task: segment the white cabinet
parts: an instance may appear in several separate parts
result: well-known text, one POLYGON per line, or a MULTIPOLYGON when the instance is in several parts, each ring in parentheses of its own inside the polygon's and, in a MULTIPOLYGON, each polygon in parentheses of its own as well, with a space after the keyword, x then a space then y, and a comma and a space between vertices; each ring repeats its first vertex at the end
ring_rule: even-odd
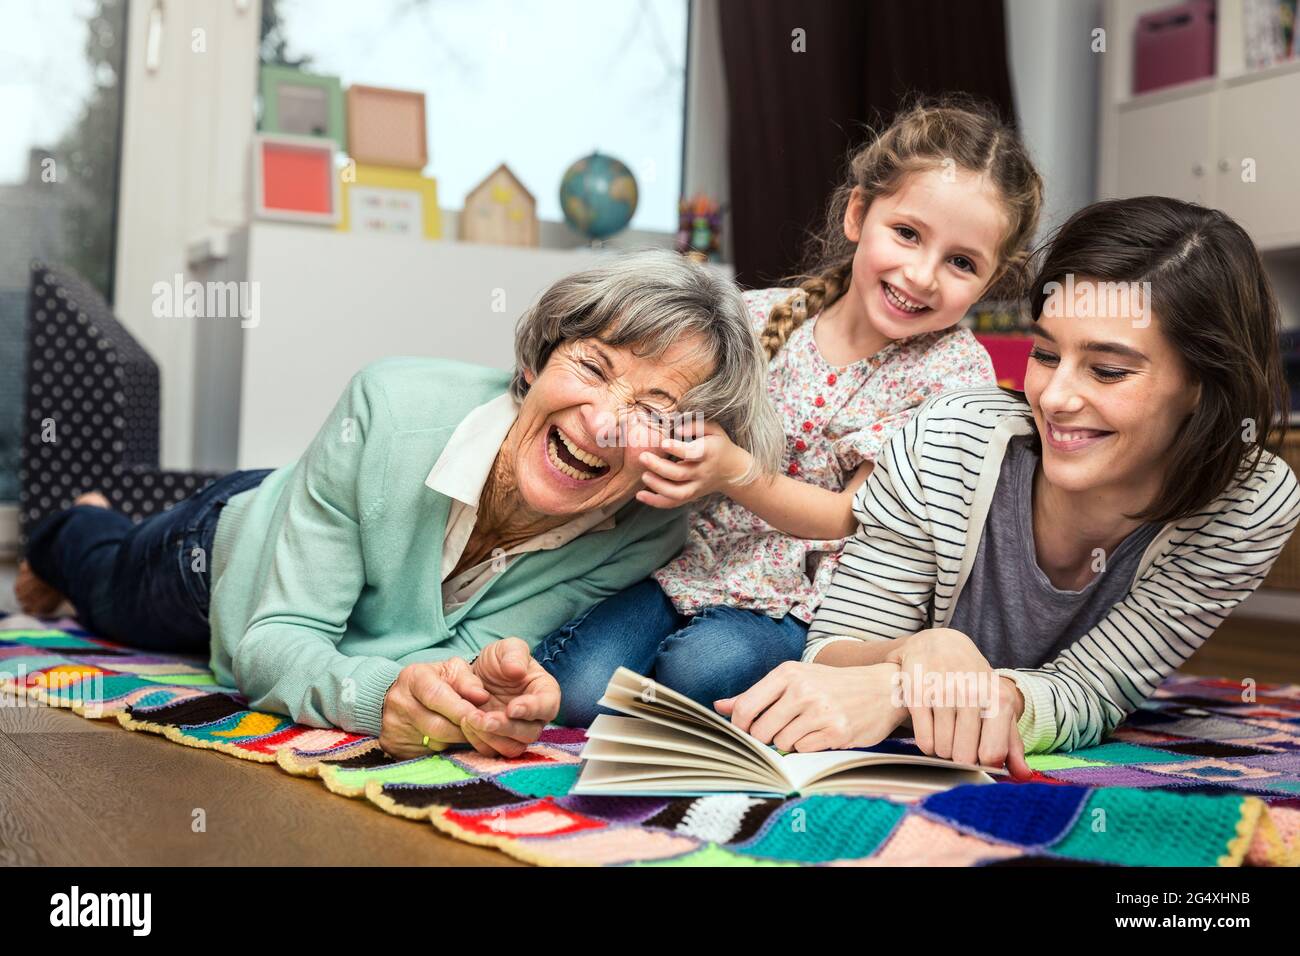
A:
POLYGON ((1118 196, 1162 195, 1211 205, 1212 159, 1215 149, 1211 131, 1216 98, 1213 93, 1201 93, 1153 104, 1131 105, 1121 110, 1118 120, 1118 196))
POLYGON ((1155 0, 1105 0, 1105 22, 1110 45, 1103 62, 1099 129, 1099 196, 1106 198, 1161 194, 1221 209, 1245 228, 1261 251, 1299 249, 1300 241, 1300 60, 1292 60, 1252 73, 1244 72, 1241 60, 1241 0, 1220 0, 1217 59, 1220 75, 1135 96, 1131 95, 1133 34, 1139 14, 1162 4, 1155 0))
POLYGON ((1235 81, 1220 93, 1221 113, 1217 127, 1218 137, 1215 176, 1215 204, 1234 217, 1263 249, 1292 246, 1300 242, 1300 71, 1235 81))

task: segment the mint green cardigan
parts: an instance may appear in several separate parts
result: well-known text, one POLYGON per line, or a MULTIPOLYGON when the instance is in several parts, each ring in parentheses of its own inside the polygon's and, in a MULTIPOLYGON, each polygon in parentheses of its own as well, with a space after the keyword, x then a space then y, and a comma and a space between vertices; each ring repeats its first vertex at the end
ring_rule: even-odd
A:
POLYGON ((441 591, 443 538, 451 500, 423 483, 458 423, 474 408, 507 391, 508 373, 439 359, 395 357, 366 366, 353 379, 301 459, 268 475, 258 487, 234 496, 220 514, 215 536, 210 606, 212 670, 220 684, 237 687, 254 708, 283 713, 304 724, 379 735, 384 696, 406 664, 473 656, 497 638, 516 635, 532 645, 582 611, 648 576, 679 552, 686 535, 685 511, 654 509, 632 500, 616 512, 614 529, 587 532, 562 547, 522 554, 463 605, 444 615, 441 591))

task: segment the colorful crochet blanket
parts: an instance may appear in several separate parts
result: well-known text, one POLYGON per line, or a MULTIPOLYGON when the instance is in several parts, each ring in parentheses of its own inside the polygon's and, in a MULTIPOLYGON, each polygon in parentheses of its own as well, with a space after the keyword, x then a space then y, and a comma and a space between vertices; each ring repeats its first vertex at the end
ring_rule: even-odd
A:
POLYGON ((389 814, 425 821, 456 839, 496 848, 519 860, 548 865, 1009 865, 1046 862, 1134 865, 1300 865, 1300 686, 1259 685, 1249 696, 1238 682, 1174 677, 1107 742, 1087 750, 1029 757, 1035 780, 961 787, 908 804, 867 797, 815 796, 782 800, 729 795, 694 798, 571 797, 584 736, 581 730, 551 726, 520 760, 487 759, 467 749, 396 762, 370 736, 298 725, 285 716, 251 710, 233 689, 218 687, 203 659, 140 652, 95 638, 67 619, 51 622, 12 615, 0 620, 0 685, 10 704, 38 702, 164 736, 178 743, 280 767, 288 773, 317 778, 334 794, 366 800, 389 814))

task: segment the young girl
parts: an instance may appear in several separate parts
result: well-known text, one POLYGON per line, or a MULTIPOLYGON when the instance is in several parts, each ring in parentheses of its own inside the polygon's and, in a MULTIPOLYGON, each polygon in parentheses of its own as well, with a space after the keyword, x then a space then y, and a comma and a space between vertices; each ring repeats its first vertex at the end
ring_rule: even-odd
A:
POLYGON ((932 394, 995 382, 989 356, 958 320, 997 283, 1015 278, 1037 224, 1042 182, 1015 133, 986 111, 949 101, 917 104, 850 158, 848 179, 833 193, 823 231, 814 248, 814 264, 795 289, 776 288, 745 295, 769 357, 769 395, 781 415, 788 440, 782 474, 748 480, 751 458, 711 422, 687 441, 664 439, 661 454, 643 452, 645 488, 637 499, 667 509, 713 495, 694 516, 683 553, 648 580, 608 599, 549 636, 536 649, 536 657, 562 686, 561 723, 586 726, 600 710, 596 703, 618 665, 649 675, 704 704, 739 693, 779 663, 800 657, 809 624, 833 575, 844 539, 856 529, 851 500, 887 439, 932 394))

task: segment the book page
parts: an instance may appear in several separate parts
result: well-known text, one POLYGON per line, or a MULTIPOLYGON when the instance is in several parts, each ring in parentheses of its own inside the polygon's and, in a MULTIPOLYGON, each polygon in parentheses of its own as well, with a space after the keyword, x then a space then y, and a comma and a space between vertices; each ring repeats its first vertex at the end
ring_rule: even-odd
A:
POLYGON ((976 765, 957 763, 947 759, 929 756, 852 750, 834 750, 818 752, 784 754, 778 758, 787 778, 796 790, 803 791, 810 785, 842 773, 847 774, 852 767, 870 767, 878 773, 886 773, 889 768, 927 768, 935 772, 926 779, 944 779, 943 775, 948 775, 950 787, 956 775, 966 772, 1008 774, 1005 769, 994 770, 976 765))
POLYGON ((574 794, 591 794, 606 793, 626 795, 693 796, 715 793, 746 793, 764 796, 785 796, 785 788, 755 783, 747 783, 723 776, 711 775, 697 770, 675 771, 645 765, 631 764, 624 765, 597 761, 585 764, 579 780, 570 792, 574 794))
POLYGON ((758 742, 750 735, 734 727, 729 720, 669 688, 621 666, 613 676, 604 696, 597 702, 602 706, 638 717, 681 728, 712 739, 736 742, 776 773, 781 773, 775 750, 758 742))
POLYGON ((993 783, 993 778, 983 771, 933 767, 924 765, 899 766, 893 765, 843 770, 807 785, 801 792, 805 794, 869 794, 875 796, 898 798, 909 798, 924 796, 966 784, 993 783))
POLYGON ((582 752, 582 758, 587 761, 594 761, 621 766, 656 766, 676 770, 690 770, 703 772, 716 777, 770 786, 784 786, 783 782, 761 772, 753 766, 739 766, 707 756, 695 756, 678 751, 613 742, 597 738, 589 738, 589 742, 582 752))
MULTIPOLYGON (((748 752, 734 746, 730 742, 711 739, 684 731, 675 726, 660 724, 646 719, 599 714, 586 733, 588 740, 608 741, 616 744, 644 748, 658 748, 674 754, 688 754, 712 761, 716 765, 734 766, 753 774, 759 766, 748 752)), ((775 775, 762 768, 766 777, 776 779, 775 775)))

